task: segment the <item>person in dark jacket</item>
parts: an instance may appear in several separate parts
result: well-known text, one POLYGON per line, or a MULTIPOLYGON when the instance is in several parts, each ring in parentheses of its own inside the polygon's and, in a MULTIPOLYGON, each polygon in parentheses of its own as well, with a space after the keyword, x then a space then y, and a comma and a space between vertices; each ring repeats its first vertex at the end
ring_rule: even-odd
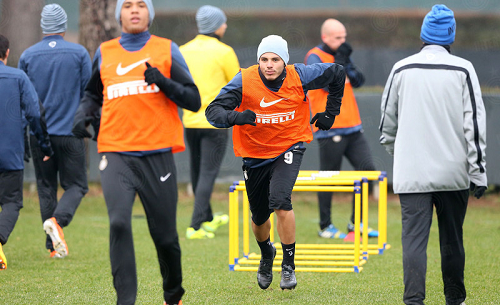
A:
POLYGON ((86 163, 85 144, 83 140, 74 136, 72 132, 73 120, 85 87, 90 77, 91 65, 89 54, 83 46, 63 40, 67 24, 67 16, 63 8, 57 4, 48 4, 43 9, 41 15, 41 26, 44 36, 42 40, 24 51, 17 66, 27 74, 34 86, 46 112, 47 126, 54 152, 54 156, 47 162, 43 162, 40 148, 32 132, 31 141, 31 147, 37 184, 41 216, 44 229, 47 235, 45 245, 49 252, 51 257, 61 258, 68 255, 68 249, 62 229, 70 224, 82 199, 88 190, 86 170, 86 163), (64 192, 58 202, 57 198, 58 178, 64 192))
POLYGON ((21 70, 6 66, 9 53, 9 40, 0 34, 0 93, 0 129, 1 133, 0 142, 0 205, 1 209, 0 216, 0 270, 7 269, 7 260, 3 251, 3 247, 7 242, 10 235, 13 230, 19 216, 19 212, 23 205, 23 196, 22 189, 23 185, 24 155, 25 148, 23 115, 27 121, 37 140, 42 154, 42 161, 48 161, 53 154, 46 127, 41 104, 33 86, 25 73, 21 70))

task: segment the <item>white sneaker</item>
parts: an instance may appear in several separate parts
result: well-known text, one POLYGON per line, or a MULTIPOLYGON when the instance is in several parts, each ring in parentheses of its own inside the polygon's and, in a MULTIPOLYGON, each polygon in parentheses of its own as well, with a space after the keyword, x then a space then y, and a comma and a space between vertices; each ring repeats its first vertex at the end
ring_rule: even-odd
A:
POLYGON ((43 228, 45 231, 51 238, 55 252, 59 254, 61 258, 68 255, 68 248, 66 243, 64 239, 64 234, 62 228, 58 224, 55 218, 53 217, 47 219, 43 224, 43 228))

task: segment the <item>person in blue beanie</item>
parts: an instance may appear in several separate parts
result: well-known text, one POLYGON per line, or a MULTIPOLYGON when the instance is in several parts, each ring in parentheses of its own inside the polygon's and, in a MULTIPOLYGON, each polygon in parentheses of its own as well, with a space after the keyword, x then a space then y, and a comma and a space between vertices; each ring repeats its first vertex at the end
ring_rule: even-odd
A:
POLYGON ((68 248, 62 229, 70 224, 82 199, 88 191, 86 168, 86 153, 84 140, 76 137, 72 134, 73 120, 85 87, 90 78, 91 68, 90 56, 85 48, 78 44, 69 42, 64 39, 67 26, 67 14, 59 4, 47 4, 42 10, 40 23, 44 36, 42 40, 24 51, 19 60, 18 67, 26 73, 33 84, 46 111, 47 126, 54 152, 54 156, 47 162, 42 161, 43 156, 32 131, 31 142, 31 148, 35 172, 43 228, 47 234, 45 245, 51 257, 56 258, 62 258, 68 255, 68 248), (64 192, 58 202, 58 178, 64 192))
POLYGON ((394 158, 394 168, 393 183, 394 193, 399 194, 402 214, 402 233, 404 288, 403 300, 405 304, 424 304, 427 261, 427 246, 435 205, 438 224, 441 255, 441 268, 446 305, 463 305, 466 298, 464 279, 465 255, 463 241, 463 226, 468 204, 469 188, 477 199, 481 198, 487 188, 485 153, 486 145, 486 115, 478 79, 473 65, 468 61, 451 54, 450 45, 455 41, 456 25, 453 11, 444 5, 434 5, 423 21, 420 38, 424 42, 421 51, 396 63, 389 76, 383 93, 381 105, 380 142, 394 158))
POLYGON ((43 162, 47 162, 53 154, 43 114, 43 107, 39 102, 35 89, 24 72, 6 65, 10 51, 8 39, 0 34, 0 129, 1 133, 0 140, 0 205, 1 209, 0 216, 0 271, 7 269, 7 260, 3 248, 13 230, 19 216, 19 212, 23 205, 23 180, 25 143, 24 138, 24 119, 28 120, 30 128, 38 141, 43 162))

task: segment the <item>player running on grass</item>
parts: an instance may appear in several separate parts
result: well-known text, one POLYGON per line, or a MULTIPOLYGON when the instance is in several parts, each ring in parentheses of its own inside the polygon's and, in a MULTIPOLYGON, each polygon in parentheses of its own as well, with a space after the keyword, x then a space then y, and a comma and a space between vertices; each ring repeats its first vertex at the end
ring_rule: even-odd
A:
POLYGON ((219 227, 228 223, 229 218, 227 214, 218 215, 213 213, 210 201, 215 181, 220 169, 227 145, 228 135, 228 129, 217 129, 210 125, 206 118, 204 113, 207 106, 217 95, 223 86, 238 72, 240 67, 236 54, 232 48, 220 41, 224 35, 227 28, 226 17, 222 10, 214 6, 204 5, 197 10, 196 18, 199 34, 192 40, 179 48, 182 53, 200 93, 202 106, 198 112, 183 111, 183 122, 190 155, 190 165, 191 181, 195 197, 194 206, 190 227, 186 231, 186 238, 191 239, 200 239, 213 238, 215 232, 219 227))
POLYGON ((132 208, 137 192, 144 207, 150 232, 156 247, 163 283, 164 299, 167 304, 180 304, 184 291, 182 285, 181 254, 176 226, 177 191, 176 172, 173 154, 184 150, 183 127, 178 114, 178 106, 196 112, 200 107, 200 96, 177 45, 170 40, 151 35, 148 30, 154 17, 154 10, 151 0, 118 0, 115 14, 122 27, 122 36, 101 44, 95 55, 92 76, 75 119, 74 135, 90 136, 85 127, 89 121, 98 120, 99 110, 102 105, 102 115, 98 140, 98 151, 101 157, 99 168, 101 173, 101 182, 110 222, 110 253, 112 273, 119 304, 135 304, 137 290, 137 279, 131 223, 132 208))
POLYGON ((306 96, 308 90, 328 87, 329 92, 325 111, 316 114, 310 122, 322 130, 329 130, 339 112, 344 89, 345 75, 343 67, 333 63, 321 63, 308 66, 301 64, 287 65, 289 58, 287 43, 281 36, 271 35, 263 39, 258 47, 257 58, 258 64, 242 70, 225 86, 206 110, 207 119, 214 127, 225 128, 233 126, 233 142, 235 155, 243 157, 243 171, 252 217, 252 228, 262 254, 257 277, 260 288, 265 289, 269 287, 273 279, 272 268, 276 250, 270 241, 270 216, 273 211, 277 214, 277 228, 284 251, 280 287, 284 289, 294 289, 297 285, 294 260, 295 248, 295 218, 291 202, 291 192, 297 177, 305 149, 303 142, 310 142, 313 138, 309 122, 310 117, 309 106, 306 96))
POLYGON ((6 66, 8 57, 10 52, 8 39, 0 34, 0 129, 2 133, 0 137, 0 205, 1 209, 0 216, 0 270, 7 269, 7 260, 2 248, 6 243, 18 219, 20 210, 23 206, 23 184, 24 156, 25 150, 23 114, 30 124, 30 128, 34 132, 43 155, 43 161, 47 161, 53 154, 43 114, 43 107, 39 102, 35 89, 27 76, 23 71, 6 66))

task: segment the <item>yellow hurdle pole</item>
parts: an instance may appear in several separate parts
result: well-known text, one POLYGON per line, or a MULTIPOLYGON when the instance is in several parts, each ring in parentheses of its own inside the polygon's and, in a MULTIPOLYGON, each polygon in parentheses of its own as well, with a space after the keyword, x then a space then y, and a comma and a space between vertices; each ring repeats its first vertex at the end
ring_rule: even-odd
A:
MULTIPOLYGON (((296 186, 305 186, 309 185, 313 186, 322 185, 353 185, 353 180, 356 178, 342 179, 332 179, 328 178, 314 179, 310 177, 301 177, 303 178, 298 178, 295 183, 296 186)), ((244 181, 239 181, 239 186, 245 186, 244 181)))
POLYGON ((305 177, 328 178, 346 178, 342 176, 351 176, 360 178, 363 177, 370 177, 369 180, 375 179, 383 173, 380 171, 318 171, 304 170, 300 170, 298 176, 299 177, 305 177))
MULTIPOLYGON (((329 268, 309 267, 297 267, 294 272, 340 272, 344 273, 347 272, 354 272, 353 268, 352 267, 346 268, 339 267, 333 268, 335 267, 329 268)), ((235 271, 258 271, 258 267, 257 266, 253 267, 254 266, 248 267, 244 267, 237 265, 239 266, 235 266, 235 271)), ((279 272, 282 270, 281 266, 276 266, 271 269, 275 272, 279 272)), ((359 267, 359 272, 363 270, 363 267, 359 267)))
POLYGON ((383 209, 382 204, 383 206, 383 195, 384 191, 383 190, 383 186, 384 174, 381 174, 378 179, 379 183, 379 188, 378 209, 378 231, 379 233, 378 240, 377 244, 379 253, 377 254, 383 254, 384 249, 384 245, 382 235, 383 231, 382 226, 383 217, 382 215, 383 209))
MULTIPOLYGON (((353 192, 354 188, 351 186, 294 186, 293 191, 314 192, 322 191, 325 192, 353 192)), ((234 186, 236 190, 241 191, 245 191, 245 186, 234 186)))
MULTIPOLYGON (((234 233, 233 237, 234 241, 233 246, 234 246, 233 251, 235 259, 234 260, 234 264, 236 265, 238 264, 239 256, 239 204, 239 193, 235 193, 237 194, 236 200, 234 202, 234 207, 233 209, 235 222, 234 225, 234 233)), ((246 196, 246 191, 242 191, 244 192, 241 192, 243 197, 246 196)))
POLYGON ((363 255, 363 259, 368 259, 368 204, 368 196, 369 192, 368 179, 364 178, 362 178, 362 222, 364 230, 363 229, 362 235, 363 255))
POLYGON ((244 257, 248 257, 249 251, 249 226, 251 219, 250 221, 249 214, 249 203, 248 198, 247 196, 243 196, 243 207, 242 205, 243 213, 243 224, 242 222, 243 230, 243 255, 244 257))
POLYGON ((242 192, 236 191, 235 194, 235 199, 233 202, 233 215, 235 222, 234 220, 233 229, 233 246, 234 264, 236 265, 238 264, 239 254, 239 212, 238 214, 239 206, 239 195, 241 192, 243 196, 246 195, 242 192))
POLYGON ((379 216, 379 221, 381 225, 381 229, 379 232, 379 238, 381 238, 382 248, 378 250, 383 252, 386 249, 387 245, 387 178, 385 175, 382 179, 382 181, 380 189, 380 196, 379 201, 380 199, 379 216))
POLYGON ((234 219, 233 206, 234 206, 233 202, 234 200, 235 188, 236 187, 232 186, 229 189, 229 269, 230 271, 234 271, 234 265, 233 244, 233 235, 234 229, 233 231, 234 219))
POLYGON ((270 242, 274 244, 274 237, 275 221, 274 214, 276 213, 271 213, 271 215, 269 217, 271 225, 270 230, 270 242))
POLYGON ((354 272, 359 273, 360 271, 360 262, 359 258, 360 254, 360 209, 361 193, 360 186, 359 188, 358 186, 354 188, 355 198, 355 221, 354 225, 355 229, 354 234, 355 234, 354 247, 354 272))

